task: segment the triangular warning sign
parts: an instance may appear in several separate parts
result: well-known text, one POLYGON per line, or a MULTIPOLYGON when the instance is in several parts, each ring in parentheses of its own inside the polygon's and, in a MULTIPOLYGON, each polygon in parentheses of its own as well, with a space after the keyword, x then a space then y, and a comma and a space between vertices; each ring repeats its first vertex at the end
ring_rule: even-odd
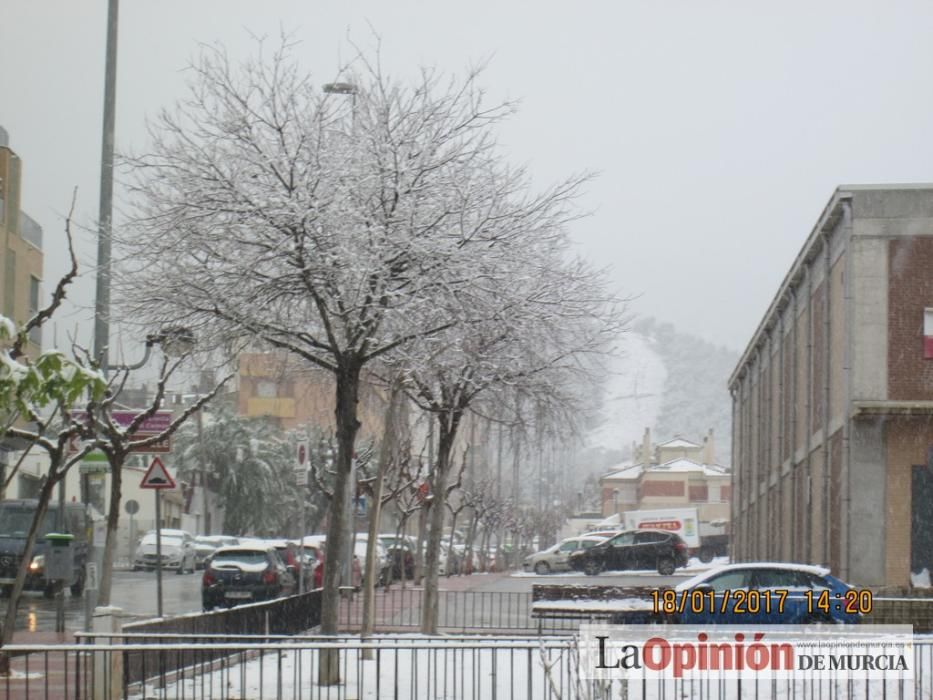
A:
POLYGON ((140 488, 153 489, 172 489, 176 488, 176 483, 169 474, 159 457, 155 457, 152 461, 141 482, 140 488))

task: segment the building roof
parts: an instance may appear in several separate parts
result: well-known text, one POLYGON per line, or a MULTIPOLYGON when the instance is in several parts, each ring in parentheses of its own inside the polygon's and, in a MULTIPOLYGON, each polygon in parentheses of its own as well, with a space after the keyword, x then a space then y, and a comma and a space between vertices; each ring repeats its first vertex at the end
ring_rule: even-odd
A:
POLYGON ((701 471, 707 476, 728 476, 728 472, 723 466, 711 464, 712 465, 703 464, 684 458, 678 458, 662 464, 652 466, 648 471, 655 472, 682 472, 701 471))
POLYGON ((614 479, 636 479, 644 473, 655 473, 660 472, 667 473, 700 471, 706 476, 729 476, 729 470, 721 465, 713 464, 702 464, 689 459, 679 458, 661 464, 647 466, 642 464, 632 465, 619 465, 612 471, 603 476, 601 480, 614 479))
POLYGON ((604 475, 601 479, 631 479, 636 478, 645 470, 645 466, 641 464, 622 463, 612 468, 611 471, 604 475))
POLYGON ((700 445, 691 441, 678 436, 664 443, 658 445, 659 448, 699 448, 700 445))

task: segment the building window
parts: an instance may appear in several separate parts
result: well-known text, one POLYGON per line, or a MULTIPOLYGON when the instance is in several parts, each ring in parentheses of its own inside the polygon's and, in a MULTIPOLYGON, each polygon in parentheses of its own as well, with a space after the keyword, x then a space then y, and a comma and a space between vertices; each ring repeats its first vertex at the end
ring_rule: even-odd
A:
POLYGON ((925 308, 924 313, 923 329, 924 357, 926 359, 933 359, 933 308, 925 308))
POLYGON ((256 396, 260 398, 277 398, 277 383, 270 381, 261 380, 257 382, 256 389, 256 396))

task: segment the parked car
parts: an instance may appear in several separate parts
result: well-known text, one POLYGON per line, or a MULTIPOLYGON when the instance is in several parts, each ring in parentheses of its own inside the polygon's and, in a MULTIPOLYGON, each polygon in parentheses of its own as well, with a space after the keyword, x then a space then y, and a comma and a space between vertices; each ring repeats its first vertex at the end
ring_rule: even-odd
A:
POLYGON ((570 558, 572 553, 579 550, 588 549, 602 542, 606 541, 607 537, 587 535, 583 536, 565 539, 542 551, 526 557, 522 564, 525 572, 533 572, 539 575, 546 575, 554 572, 571 571, 570 558))
POLYGON ((685 604, 683 612, 670 616, 675 621, 690 624, 802 624, 818 622, 859 623, 861 616, 858 611, 862 604, 852 587, 831 575, 829 569, 816 566, 788 563, 745 563, 720 566, 702 573, 675 586, 677 597, 699 592, 695 605, 685 604))
MULTIPOLYGON (((278 539, 274 540, 266 540, 266 545, 274 547, 286 566, 294 567, 295 576, 297 581, 300 575, 299 570, 301 555, 299 544, 297 540, 291 540, 278 539)), ((317 557, 312 555, 306 550, 303 562, 304 568, 304 577, 309 586, 313 578, 313 573, 317 563, 317 557)))
MULTIPOLYGON (((376 564, 377 570, 376 585, 388 585, 392 580, 392 566, 389 554, 383 543, 382 543, 377 536, 375 545, 376 547, 376 564)), ((366 554, 368 543, 368 534, 364 533, 356 533, 355 554, 360 562, 361 572, 361 576, 365 576, 366 570, 366 554)))
MULTIPOLYGON (((85 565, 88 551, 87 530, 85 523, 85 505, 77 503, 66 503, 63 522, 58 523, 58 502, 51 502, 39 528, 38 537, 34 546, 24 585, 25 589, 42 591, 49 599, 56 593, 56 586, 45 577, 45 555, 47 544, 44 535, 61 531, 73 535, 74 574, 71 580, 65 582, 73 596, 80 596, 84 589, 85 565)), ((12 588, 25 547, 26 539, 39 502, 34 499, 0 501, 0 588, 6 596, 12 588)))
MULTIPOLYGON (((196 557, 194 539, 191 534, 184 530, 161 528, 161 564, 163 569, 174 569, 178 575, 187 572, 193 573, 196 568, 196 557)), ((151 530, 144 535, 137 549, 134 557, 133 570, 154 570, 157 566, 158 559, 156 530, 151 530)))
POLYGON ((274 599, 294 592, 296 587, 295 569, 287 566, 273 547, 232 546, 218 549, 209 560, 202 577, 202 602, 205 612, 220 606, 231 607, 241 603, 274 599))
MULTIPOLYGON (((311 535, 303 538, 304 546, 307 550, 313 548, 316 552, 317 565, 314 570, 313 577, 315 589, 323 587, 323 579, 325 563, 327 559, 326 546, 326 535, 311 535)), ((360 565, 359 557, 354 554, 351 572, 351 586, 356 589, 360 589, 362 582, 361 563, 360 565)))
POLYGON ((223 546, 234 546, 239 544, 238 538, 230 536, 220 535, 216 535, 210 536, 202 535, 194 537, 194 543, 196 559, 196 569, 203 569, 208 558, 217 549, 223 546))
POLYGON ((595 575, 608 570, 641 569, 656 569, 661 575, 672 575, 677 567, 685 567, 688 562, 687 544, 675 533, 657 530, 643 529, 645 530, 624 531, 605 541, 588 548, 570 554, 570 565, 572 569, 582 571, 588 575, 595 575))
POLYGON ((390 534, 380 534, 379 538, 387 550, 391 563, 393 580, 401 580, 403 575, 408 579, 414 579, 414 559, 415 545, 409 537, 390 534))

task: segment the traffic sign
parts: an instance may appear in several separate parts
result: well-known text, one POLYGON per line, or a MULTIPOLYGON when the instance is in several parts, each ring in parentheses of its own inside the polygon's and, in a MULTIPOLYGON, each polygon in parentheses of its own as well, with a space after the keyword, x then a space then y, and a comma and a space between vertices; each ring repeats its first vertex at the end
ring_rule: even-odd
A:
POLYGON ((153 489, 172 489, 176 488, 176 484, 167 471, 164 465, 159 457, 154 457, 140 484, 140 488, 153 489))
POLYGON ((139 504, 136 500, 130 499, 125 502, 124 507, 126 512, 130 515, 135 515, 139 510, 139 504))
POLYGON ((307 469, 308 459, 308 440, 301 440, 297 442, 296 451, 296 462, 294 467, 296 471, 307 469))
MULTIPOLYGON (((160 410, 142 422, 135 433, 128 437, 130 442, 136 442, 159 435, 171 425, 173 413, 170 411, 160 410)), ((130 448, 130 453, 157 453, 162 454, 171 452, 171 436, 152 445, 130 448)), ((142 411, 124 410, 126 411, 113 411, 110 416, 113 422, 125 430, 142 411)), ((71 418, 79 423, 87 422, 87 411, 71 411, 71 418)), ((69 441, 68 450, 71 455, 80 451, 81 441, 74 437, 69 441)))

